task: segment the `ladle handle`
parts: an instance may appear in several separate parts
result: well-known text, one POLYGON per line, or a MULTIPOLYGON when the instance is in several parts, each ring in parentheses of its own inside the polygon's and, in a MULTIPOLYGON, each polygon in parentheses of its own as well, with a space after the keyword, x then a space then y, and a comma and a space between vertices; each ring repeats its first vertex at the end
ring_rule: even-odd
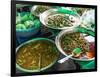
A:
POLYGON ((62 63, 69 59, 69 58, 73 56, 72 54, 58 61, 58 63, 62 63))

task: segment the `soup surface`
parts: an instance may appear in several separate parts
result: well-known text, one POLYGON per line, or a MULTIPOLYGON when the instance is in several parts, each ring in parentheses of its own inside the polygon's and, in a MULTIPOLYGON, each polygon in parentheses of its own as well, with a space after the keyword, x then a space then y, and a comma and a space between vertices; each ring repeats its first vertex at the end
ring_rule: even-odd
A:
POLYGON ((52 42, 44 40, 37 40, 39 41, 32 42, 25 45, 20 48, 19 49, 16 56, 16 63, 21 67, 25 69, 32 70, 36 69, 40 69, 49 65, 56 60, 58 56, 58 52, 56 51, 58 51, 56 47, 55 48, 55 44, 52 43, 52 42))

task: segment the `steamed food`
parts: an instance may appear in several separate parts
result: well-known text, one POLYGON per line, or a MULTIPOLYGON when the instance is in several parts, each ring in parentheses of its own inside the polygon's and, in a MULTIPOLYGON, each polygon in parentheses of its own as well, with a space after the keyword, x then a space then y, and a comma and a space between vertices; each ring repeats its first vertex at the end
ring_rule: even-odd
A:
POLYGON ((41 69, 51 64, 56 60, 58 56, 58 52, 56 51, 58 51, 56 47, 54 46, 56 45, 51 42, 46 40, 37 40, 39 41, 35 41, 22 46, 20 49, 19 47, 19 49, 16 56, 16 63, 21 67, 25 69, 30 70, 41 69))

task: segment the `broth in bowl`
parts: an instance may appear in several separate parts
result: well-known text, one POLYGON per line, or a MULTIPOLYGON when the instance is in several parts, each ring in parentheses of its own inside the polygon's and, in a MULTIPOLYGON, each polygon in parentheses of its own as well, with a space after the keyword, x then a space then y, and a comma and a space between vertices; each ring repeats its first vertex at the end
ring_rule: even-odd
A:
POLYGON ((47 40, 41 39, 43 40, 38 40, 32 41, 20 47, 17 52, 16 57, 16 61, 17 65, 18 65, 22 68, 28 70, 40 70, 47 67, 52 64, 57 60, 58 56, 58 51, 54 43, 48 40, 47 40))

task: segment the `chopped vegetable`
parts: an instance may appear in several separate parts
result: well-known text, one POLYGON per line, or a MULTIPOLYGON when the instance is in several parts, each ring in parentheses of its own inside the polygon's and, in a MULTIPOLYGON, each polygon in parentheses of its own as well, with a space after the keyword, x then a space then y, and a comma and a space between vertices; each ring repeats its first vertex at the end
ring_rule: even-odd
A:
POLYGON ((21 30, 25 30, 26 28, 24 24, 18 24, 17 23, 16 28, 21 30))
POLYGON ((49 15, 46 20, 46 24, 50 27, 54 28, 58 28, 69 27, 74 26, 72 25, 76 22, 76 18, 73 16, 62 14, 52 14, 54 15, 49 15))
POLYGON ((34 22, 30 20, 26 21, 24 22, 26 23, 24 23, 27 29, 30 28, 32 28, 34 24, 34 22))
MULTIPOLYGON (((35 20, 39 20, 30 13, 28 12, 24 13, 26 12, 22 13, 24 12, 21 13, 18 13, 16 17, 16 27, 17 31, 18 29, 22 30, 29 29, 33 27, 35 27, 35 22, 34 24, 35 20)), ((40 24, 39 23, 39 25, 40 25, 40 24)))

